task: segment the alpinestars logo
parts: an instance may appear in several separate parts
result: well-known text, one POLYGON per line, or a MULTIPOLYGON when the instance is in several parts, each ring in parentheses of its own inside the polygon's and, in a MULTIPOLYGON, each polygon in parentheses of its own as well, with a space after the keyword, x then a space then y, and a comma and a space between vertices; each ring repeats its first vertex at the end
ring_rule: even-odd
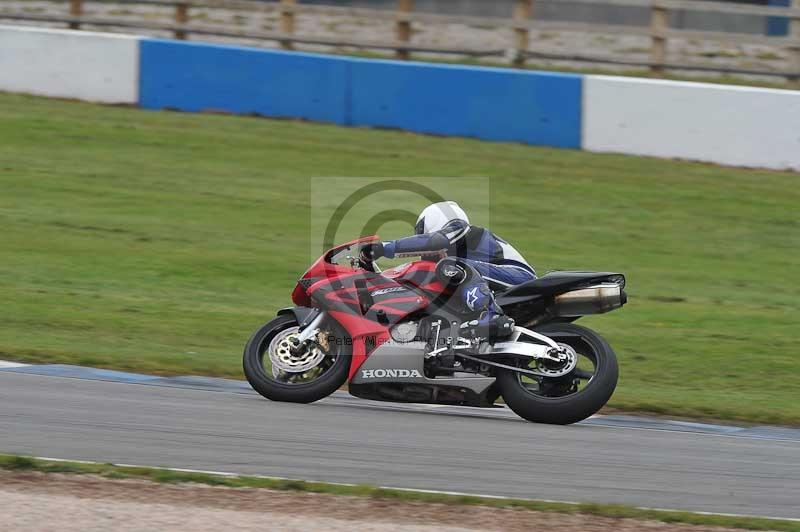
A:
POLYGON ((478 287, 475 287, 470 290, 466 292, 466 302, 470 310, 475 310, 475 304, 478 299, 478 287))
POLYGON ((363 379, 380 378, 385 378, 389 377, 394 378, 405 378, 422 377, 419 371, 414 369, 410 370, 406 369, 372 369, 368 370, 361 370, 361 376, 363 379))

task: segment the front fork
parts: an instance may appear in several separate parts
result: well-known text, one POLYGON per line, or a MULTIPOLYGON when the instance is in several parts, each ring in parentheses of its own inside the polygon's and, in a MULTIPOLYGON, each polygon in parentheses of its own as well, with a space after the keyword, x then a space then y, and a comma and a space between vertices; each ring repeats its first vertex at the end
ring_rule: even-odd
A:
POLYGON ((319 311, 315 317, 306 325, 300 324, 301 331, 297 339, 301 342, 307 341, 315 335, 319 330, 320 325, 327 315, 326 311, 319 311))
POLYGON ((316 337, 320 330, 319 327, 328 314, 324 311, 318 311, 318 312, 307 325, 300 324, 301 329, 299 335, 292 339, 293 346, 290 350, 295 354, 302 352, 311 341, 316 337))

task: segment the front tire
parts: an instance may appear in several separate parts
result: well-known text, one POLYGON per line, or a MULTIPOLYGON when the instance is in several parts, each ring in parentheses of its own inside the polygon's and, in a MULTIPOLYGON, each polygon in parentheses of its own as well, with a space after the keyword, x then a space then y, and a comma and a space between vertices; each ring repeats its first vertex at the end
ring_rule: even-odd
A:
POLYGON ((608 401, 614 392, 618 379, 618 366, 615 353, 607 342, 598 334, 588 328, 570 323, 553 323, 536 328, 536 332, 542 333, 558 342, 567 344, 592 362, 594 371, 590 373, 577 368, 571 373, 559 379, 541 378, 535 386, 527 386, 520 373, 512 370, 500 370, 497 374, 497 384, 502 396, 509 408, 522 418, 532 422, 564 425, 574 423, 587 418, 599 411, 608 401), (579 375, 587 381, 583 387, 578 390, 579 375))
MULTIPOLYGON (((331 349, 336 349, 335 353, 327 353, 319 368, 315 368, 306 373, 316 370, 320 372, 324 363, 324 369, 319 376, 306 382, 294 380, 297 375, 305 378, 306 374, 280 374, 284 379, 283 383, 273 370, 269 358, 268 350, 276 337, 290 333, 292 329, 298 329, 298 322, 293 315, 281 315, 266 324, 253 334, 245 347, 243 357, 243 370, 250 385, 260 394, 266 398, 275 401, 302 403, 310 403, 328 396, 345 383, 347 379, 351 359, 348 341, 335 341, 331 349)), ((343 340, 345 337, 338 324, 330 320, 324 327, 328 333, 328 338, 343 340)))

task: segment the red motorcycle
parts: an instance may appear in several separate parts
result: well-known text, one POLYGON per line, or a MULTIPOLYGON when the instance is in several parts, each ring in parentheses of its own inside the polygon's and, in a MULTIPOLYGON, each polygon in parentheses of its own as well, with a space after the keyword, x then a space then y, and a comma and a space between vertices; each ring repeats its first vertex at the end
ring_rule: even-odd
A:
POLYGON ((591 416, 606 404, 617 385, 618 367, 614 351, 602 337, 590 329, 571 323, 582 315, 608 312, 626 304, 625 277, 617 273, 555 272, 511 288, 490 285, 500 306, 518 324, 510 337, 493 339, 464 333, 462 325, 475 319, 448 302, 457 289, 445 264, 461 263, 455 258, 443 259, 442 250, 429 250, 413 255, 421 259, 382 272, 370 257, 369 246, 380 240, 374 235, 337 246, 318 259, 298 282, 291 296, 296 307, 279 310, 277 317, 256 331, 245 347, 243 364, 246 377, 255 390, 270 400, 307 403, 322 399, 348 382, 348 393, 361 398, 384 401, 451 404, 490 408, 500 397, 518 415, 532 422, 570 424, 591 416))

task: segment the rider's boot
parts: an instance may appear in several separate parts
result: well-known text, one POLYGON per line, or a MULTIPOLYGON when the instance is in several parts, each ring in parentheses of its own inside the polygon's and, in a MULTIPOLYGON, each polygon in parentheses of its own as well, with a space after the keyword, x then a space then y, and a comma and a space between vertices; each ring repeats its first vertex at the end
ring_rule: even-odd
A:
POLYGON ((515 321, 510 317, 504 314, 499 314, 491 310, 483 311, 481 318, 462 323, 461 328, 461 336, 479 338, 485 338, 492 342, 506 338, 512 335, 514 331, 515 321))
POLYGON ((503 313, 502 309, 496 302, 492 293, 487 284, 483 282, 463 289, 464 302, 469 309, 474 312, 480 312, 480 318, 464 322, 461 326, 461 337, 486 338, 491 342, 510 336, 514 331, 514 320, 503 313))

